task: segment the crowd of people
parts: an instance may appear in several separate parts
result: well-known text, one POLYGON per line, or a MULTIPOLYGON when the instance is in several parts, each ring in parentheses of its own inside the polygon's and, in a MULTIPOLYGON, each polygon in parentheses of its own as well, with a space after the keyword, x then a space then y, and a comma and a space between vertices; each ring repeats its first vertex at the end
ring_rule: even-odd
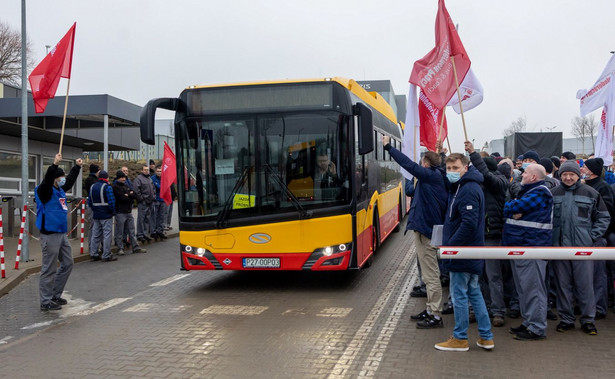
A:
MULTIPOLYGON (((89 168, 90 173, 84 183, 84 194, 87 198, 85 217, 88 230, 88 244, 91 261, 111 262, 119 260, 112 252, 112 243, 115 242, 117 256, 125 255, 128 248, 133 253, 147 253, 139 243, 166 239, 165 231, 170 230, 172 208, 160 196, 161 180, 161 168, 151 159, 148 165, 144 165, 140 174, 132 182, 128 177, 129 171, 126 166, 117 171, 114 182, 110 183, 108 173, 95 164, 91 164, 89 168), (137 227, 135 233, 135 222, 132 212, 135 202, 138 210, 137 227)), ((37 206, 36 226, 40 230, 42 253, 43 258, 39 285, 40 307, 43 311, 58 310, 69 301, 61 297, 73 266, 73 261, 71 249, 67 236, 67 215, 68 211, 65 192, 71 189, 79 176, 83 163, 82 159, 77 159, 68 176, 59 165, 62 160, 62 154, 57 154, 52 165, 48 168, 43 180, 35 189, 35 198, 37 206)), ((174 199, 174 187, 171 192, 174 199)))
POLYGON ((436 246, 573 246, 596 247, 615 246, 615 175, 605 167, 602 159, 591 157, 584 161, 571 152, 565 152, 559 157, 541 157, 536 151, 528 151, 513 161, 496 153, 476 152, 471 142, 465 141, 465 153, 426 152, 420 162, 414 162, 389 144, 389 138, 385 137, 382 142, 395 161, 415 177, 405 183, 406 194, 413 197, 406 229, 413 232, 419 267, 420 283, 414 287, 411 296, 426 297, 426 309, 410 316, 419 329, 440 328, 444 326, 442 314, 453 313, 455 322, 452 338, 435 345, 436 349, 446 351, 468 351, 469 347, 467 331, 471 320, 477 322, 479 337, 476 345, 487 350, 494 348, 492 327, 503 327, 508 319, 522 318, 520 325, 510 326, 509 331, 517 341, 543 340, 547 335, 547 319, 559 320, 555 328, 558 333, 576 328, 577 315, 582 331, 589 335, 597 335, 595 320, 604 318, 613 299, 615 268, 612 261, 518 259, 512 260, 438 259, 436 246), (442 241, 432 240, 434 229, 442 227, 442 241), (450 286, 448 301, 443 298, 443 283, 450 286))

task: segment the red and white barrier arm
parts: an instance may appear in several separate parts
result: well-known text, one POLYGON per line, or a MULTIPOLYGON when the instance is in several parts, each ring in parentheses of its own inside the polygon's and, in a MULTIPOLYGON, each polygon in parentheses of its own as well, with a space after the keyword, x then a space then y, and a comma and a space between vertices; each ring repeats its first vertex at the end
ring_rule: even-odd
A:
POLYGON ((4 248, 3 233, 3 228, 2 213, 2 209, 0 206, 0 263, 1 277, 6 279, 5 260, 4 248))
POLYGON ((438 251, 440 259, 530 259, 553 260, 615 260, 615 247, 531 247, 489 246, 474 247, 466 246, 459 247, 453 246, 441 246, 438 251))

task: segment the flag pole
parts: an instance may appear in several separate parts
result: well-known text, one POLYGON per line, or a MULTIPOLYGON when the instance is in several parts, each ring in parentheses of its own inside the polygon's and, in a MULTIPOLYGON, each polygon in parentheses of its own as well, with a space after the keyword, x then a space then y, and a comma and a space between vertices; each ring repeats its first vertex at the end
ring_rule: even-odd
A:
POLYGON ((446 139, 449 151, 449 153, 452 153, 452 151, 448 135, 447 135, 446 139))
POLYGON ((65 102, 63 117, 61 133, 61 137, 59 149, 59 154, 63 153, 62 152, 64 134, 66 117, 67 113, 67 107, 69 94, 70 84, 70 78, 68 78, 67 89, 66 95, 65 102))
MULTIPOLYGON (((443 133, 443 125, 445 117, 445 111, 446 107, 445 106, 442 110, 442 117, 439 130, 438 133, 437 141, 437 145, 440 145, 442 141, 441 137, 443 133)), ((439 153, 440 151, 440 149, 438 147, 436 152, 439 153)))
POLYGON ((452 65, 456 83, 458 99, 459 101, 460 112, 462 120, 464 135, 466 141, 468 141, 468 139, 465 121, 463 110, 462 101, 460 93, 460 86, 457 73, 456 68, 454 57, 455 56, 451 56, 452 65))

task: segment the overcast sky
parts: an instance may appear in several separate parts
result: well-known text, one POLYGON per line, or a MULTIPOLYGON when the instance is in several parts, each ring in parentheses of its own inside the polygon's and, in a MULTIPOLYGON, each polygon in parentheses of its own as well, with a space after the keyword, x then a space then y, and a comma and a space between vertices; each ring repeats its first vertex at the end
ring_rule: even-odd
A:
MULTIPOLYGON (((77 24, 71 87, 71 94, 109 94, 140 105, 155 97, 176 96, 188 85, 291 78, 306 78, 339 76, 360 80, 391 79, 396 94, 406 94, 412 65, 434 47, 434 28, 437 0, 311 0, 307 1, 271 0, 260 2, 252 0, 188 0, 174 1, 152 0, 27 0, 27 31, 37 63, 45 56, 45 45, 55 45, 76 20, 77 24)), ((578 89, 591 87, 602 71, 615 47, 615 0, 527 0, 505 1, 483 0, 448 0, 446 4, 453 21, 460 25, 459 33, 472 62, 472 68, 485 89, 485 100, 481 105, 465 114, 469 137, 479 148, 485 141, 502 137, 502 130, 520 116, 526 117, 529 130, 539 131, 556 126, 555 130, 570 136, 571 119, 580 112, 575 96, 578 89)), ((3 0, 0 18, 19 30, 21 21, 21 0, 3 0)), ((460 116, 449 110, 447 114, 453 150, 462 150, 463 135, 460 116)), ((58 91, 61 96, 66 90, 64 78, 58 91)))

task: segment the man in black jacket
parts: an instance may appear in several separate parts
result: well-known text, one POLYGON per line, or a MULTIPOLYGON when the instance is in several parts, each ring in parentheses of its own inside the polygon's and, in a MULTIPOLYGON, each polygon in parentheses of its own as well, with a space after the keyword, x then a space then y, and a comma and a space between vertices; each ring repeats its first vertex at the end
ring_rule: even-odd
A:
MULTIPOLYGON (((503 210, 508 187, 508 182, 505 176, 497 170, 497 163, 493 157, 482 158, 479 153, 475 151, 473 145, 470 141, 465 141, 465 149, 470 155, 470 160, 479 172, 483 174, 484 180, 481 186, 484 194, 486 210, 485 219, 485 246, 501 246, 502 232, 504 221, 503 210)), ((491 302, 490 309, 493 314, 492 326, 499 327, 504 326, 504 316, 506 312, 506 304, 504 300, 504 277, 511 273, 510 260, 485 260, 485 271, 488 281, 489 293, 491 302)), ((519 305, 517 293, 513 289, 513 297, 510 302, 512 316, 519 314, 519 305)))
MULTIPOLYGON (((100 171, 100 167, 95 164, 90 164, 89 168, 90 172, 89 176, 85 180, 84 186, 82 190, 84 198, 88 197, 91 186, 98 181, 98 175, 100 171)), ((86 243, 89 250, 91 235, 92 237, 93 217, 92 208, 88 206, 86 201, 85 219, 86 235, 86 243)))
POLYGON ((116 203, 115 226, 115 242, 119 249, 117 255, 124 255, 123 244, 123 236, 127 234, 133 253, 146 253, 145 249, 139 247, 135 233, 135 225, 132 213, 133 202, 137 198, 135 193, 126 183, 127 177, 121 169, 116 174, 116 180, 112 186, 116 203))

